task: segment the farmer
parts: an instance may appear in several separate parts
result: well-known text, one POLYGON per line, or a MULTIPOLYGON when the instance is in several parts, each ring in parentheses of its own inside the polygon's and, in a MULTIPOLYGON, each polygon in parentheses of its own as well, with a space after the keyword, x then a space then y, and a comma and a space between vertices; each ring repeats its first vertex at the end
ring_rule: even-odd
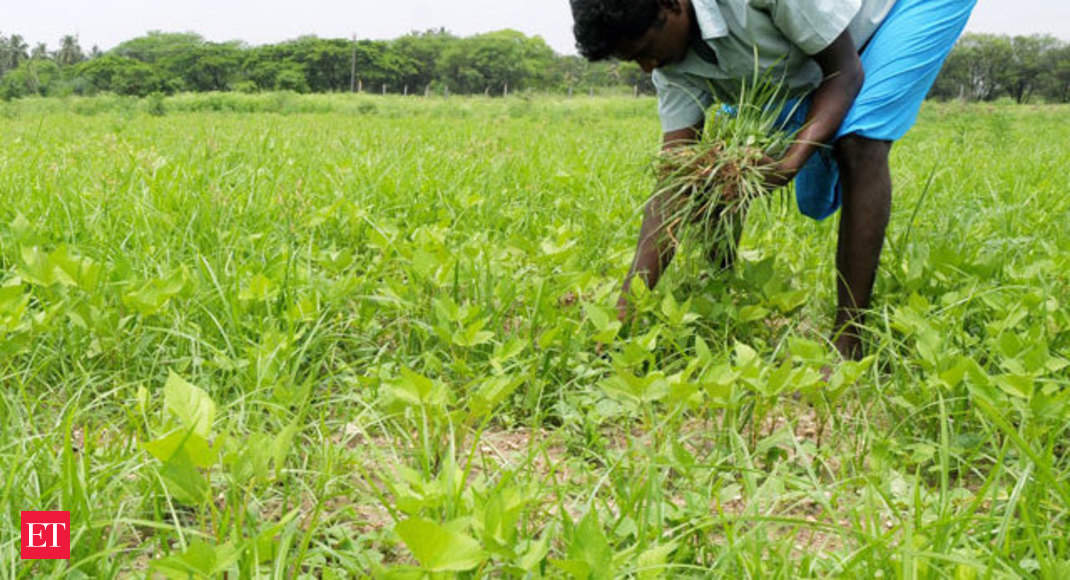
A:
MULTIPOLYGON (((790 94, 802 99, 795 116, 796 141, 779 160, 766 159, 766 186, 770 191, 795 180, 798 207, 805 214, 820 221, 842 207, 836 256, 838 305, 833 332, 834 345, 845 358, 861 357, 860 327, 870 300, 891 206, 890 148, 913 124, 925 96, 966 23, 976 0, 571 0, 577 49, 591 62, 608 58, 637 62, 645 72, 653 72, 665 149, 696 141, 704 125, 706 108, 719 101, 733 103, 742 79, 752 78, 756 66, 784 84, 790 94)), ((673 256, 672 243, 657 234, 661 228, 663 211, 656 196, 646 204, 635 257, 626 277, 618 307, 621 318, 628 316, 628 290, 636 274, 652 289, 673 256)), ((731 256, 710 256, 725 266, 731 266, 731 256)))

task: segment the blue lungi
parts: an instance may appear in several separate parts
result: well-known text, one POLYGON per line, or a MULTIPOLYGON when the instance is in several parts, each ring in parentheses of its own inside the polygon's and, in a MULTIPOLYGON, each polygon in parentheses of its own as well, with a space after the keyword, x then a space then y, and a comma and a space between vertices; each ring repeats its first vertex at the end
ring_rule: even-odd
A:
MULTIPOLYGON (((915 122, 922 103, 938 75, 947 56, 965 27, 976 0, 898 0, 860 55, 865 77, 863 85, 836 135, 836 139, 853 134, 876 140, 895 141, 902 137, 915 122)), ((842 189, 837 165, 831 148, 823 147, 811 157, 795 178, 797 204, 802 213, 819 221, 838 211, 842 201, 842 189)), ((796 108, 792 102, 783 109, 792 113, 781 121, 790 132, 803 126, 811 102, 808 96, 796 108)))

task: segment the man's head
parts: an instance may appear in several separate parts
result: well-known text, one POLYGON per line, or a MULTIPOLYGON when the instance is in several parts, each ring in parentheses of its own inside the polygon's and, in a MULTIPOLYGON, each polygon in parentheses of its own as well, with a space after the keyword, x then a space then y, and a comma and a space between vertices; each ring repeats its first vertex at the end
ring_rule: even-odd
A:
POLYGON ((636 62, 647 72, 661 66, 682 60, 687 54, 693 27, 693 15, 689 0, 570 0, 574 19, 574 33, 579 51, 587 60, 596 61, 614 57, 620 60, 636 62))

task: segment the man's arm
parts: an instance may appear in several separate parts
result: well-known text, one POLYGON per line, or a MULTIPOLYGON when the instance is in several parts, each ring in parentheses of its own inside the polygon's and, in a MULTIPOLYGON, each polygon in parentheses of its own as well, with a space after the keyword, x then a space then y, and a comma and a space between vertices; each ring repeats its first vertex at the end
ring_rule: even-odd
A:
MULTIPOLYGON (((667 201, 655 196, 648 201, 644 207, 644 215, 633 263, 623 283, 621 295, 617 303, 618 317, 623 321, 628 315, 628 297, 632 281, 636 275, 640 276, 648 288, 654 288, 664 269, 672 261, 675 249, 671 241, 661 234, 665 212, 663 205, 667 201)), ((701 122, 693 126, 663 133, 663 151, 697 142, 700 137, 703 123, 701 122)))
POLYGON ((804 127, 796 137, 796 142, 788 150, 784 157, 774 164, 767 184, 776 187, 789 183, 816 150, 833 139, 862 87, 864 76, 863 68, 849 32, 844 31, 835 41, 813 57, 823 72, 824 80, 814 93, 804 127))

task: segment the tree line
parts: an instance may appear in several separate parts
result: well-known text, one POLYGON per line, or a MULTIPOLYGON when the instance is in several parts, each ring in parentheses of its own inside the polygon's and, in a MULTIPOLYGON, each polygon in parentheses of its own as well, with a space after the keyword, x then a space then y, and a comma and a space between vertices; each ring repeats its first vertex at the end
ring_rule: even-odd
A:
POLYGON ((548 91, 585 91, 603 87, 626 86, 649 92, 653 90, 648 77, 634 63, 589 63, 577 56, 558 56, 541 37, 530 37, 516 31, 504 30, 461 38, 441 29, 412 33, 390 41, 329 39, 307 36, 276 44, 249 46, 239 42, 210 43, 198 34, 154 32, 122 43, 105 53, 95 48, 86 54, 74 36, 64 36, 57 51, 49 52, 42 43, 31 50, 21 35, 0 36, 0 97, 8 99, 37 94, 42 96, 89 95, 101 92, 140 96, 156 93, 232 91, 354 92, 491 94, 496 95, 525 90, 548 91))
MULTIPOLYGON (((590 63, 577 56, 556 54, 541 38, 506 29, 462 38, 442 29, 413 33, 391 40, 327 39, 307 36, 276 44, 250 46, 240 42, 209 42, 198 34, 153 32, 124 42, 105 52, 95 47, 85 52, 75 36, 64 36, 54 52, 43 43, 31 47, 21 35, 0 35, 0 97, 90 95, 102 92, 139 96, 161 93, 216 91, 374 92, 412 94, 504 94, 525 90, 570 93, 617 86, 652 94, 650 79, 633 63, 614 62, 590 63)), ((967 33, 955 47, 930 94, 932 98, 989 101, 1008 96, 1021 104, 1039 99, 1048 102, 1070 102, 1070 45, 1050 36, 1011 36, 967 33)))
POLYGON ((1047 102, 1070 103, 1070 44, 1048 35, 1013 36, 970 33, 961 38, 948 58, 929 96, 942 99, 962 99, 974 101, 992 101, 1007 96, 1019 103, 1028 103, 1039 98, 1047 102))

